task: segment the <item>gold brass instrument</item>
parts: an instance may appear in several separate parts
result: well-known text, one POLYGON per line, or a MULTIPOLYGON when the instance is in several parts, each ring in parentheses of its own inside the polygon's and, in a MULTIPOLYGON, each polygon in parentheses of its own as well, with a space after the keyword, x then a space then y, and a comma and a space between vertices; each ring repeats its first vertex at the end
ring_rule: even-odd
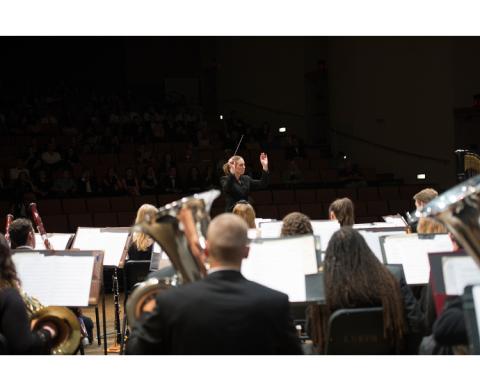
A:
POLYGON ((477 153, 467 150, 459 149, 455 151, 456 158, 457 176, 457 180, 460 182, 472 177, 480 173, 480 157, 477 153))
POLYGON ((41 309, 34 313, 31 319, 32 330, 38 330, 46 323, 53 323, 56 329, 57 334, 54 340, 54 345, 52 348, 51 353, 61 355, 74 354, 77 350, 80 344, 81 338, 81 334, 80 325, 77 317, 72 311, 65 307, 49 306, 41 309))
POLYGON ((155 297, 158 292, 178 284, 188 283, 203 278, 207 272, 204 259, 205 241, 208 226, 210 222, 210 217, 209 213, 214 200, 221 194, 218 190, 211 190, 206 192, 183 198, 161 207, 155 217, 148 217, 142 222, 133 227, 133 231, 142 231, 154 239, 166 253, 176 271, 176 275, 172 278, 159 281, 155 279, 143 282, 135 289, 127 300, 126 309, 128 323, 132 326, 139 317, 150 300, 155 297))
POLYGON ((456 240, 476 261, 480 266, 480 175, 477 175, 459 184, 437 197, 424 207, 417 215, 417 217, 432 217, 444 224, 447 228, 454 236, 456 240))

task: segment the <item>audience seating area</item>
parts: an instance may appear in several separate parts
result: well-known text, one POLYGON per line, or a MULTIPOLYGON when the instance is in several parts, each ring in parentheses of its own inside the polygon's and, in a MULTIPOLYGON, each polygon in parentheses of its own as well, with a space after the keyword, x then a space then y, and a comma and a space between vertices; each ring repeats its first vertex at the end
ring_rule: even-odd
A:
MULTIPOLYGON (((349 197, 354 201, 356 219, 357 223, 381 221, 381 216, 398 213, 403 214, 414 209, 412 196, 421 189, 422 185, 404 185, 398 186, 352 188, 283 189, 279 189, 255 191, 251 193, 252 202, 256 210, 257 217, 277 219, 281 220, 285 215, 293 211, 299 211, 305 213, 312 219, 328 219, 328 205, 335 199, 341 197, 349 197)), ((81 198, 46 199, 37 201, 38 208, 47 231, 62 233, 75 232, 78 226, 108 227, 113 226, 129 226, 133 224, 138 207, 144 203, 148 203, 159 207, 183 197, 186 194, 154 194, 141 196, 124 196, 81 198)), ((214 202, 211 212, 212 217, 224 212, 225 202, 222 195, 214 202)), ((8 202, 0 202, 0 209, 3 213, 8 211, 8 202)), ((0 229, 4 232, 4 221, 0 229)))

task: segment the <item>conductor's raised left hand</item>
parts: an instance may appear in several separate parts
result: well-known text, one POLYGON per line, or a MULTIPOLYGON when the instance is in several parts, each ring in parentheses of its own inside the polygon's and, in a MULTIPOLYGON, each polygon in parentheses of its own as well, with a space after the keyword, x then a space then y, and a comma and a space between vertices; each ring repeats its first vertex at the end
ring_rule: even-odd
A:
POLYGON ((264 171, 268 171, 268 158, 267 154, 262 152, 260 155, 260 162, 264 171))

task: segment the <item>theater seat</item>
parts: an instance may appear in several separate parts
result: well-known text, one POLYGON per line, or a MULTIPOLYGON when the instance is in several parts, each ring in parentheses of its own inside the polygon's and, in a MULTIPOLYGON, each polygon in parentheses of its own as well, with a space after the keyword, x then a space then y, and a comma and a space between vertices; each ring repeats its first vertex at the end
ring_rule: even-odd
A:
POLYGON ((76 232, 78 227, 93 227, 93 223, 92 216, 90 213, 74 213, 76 214, 72 214, 68 215, 69 226, 71 232, 76 232))
POLYGON ((279 219, 278 218, 278 213, 277 209, 275 205, 259 205, 255 207, 254 208, 256 212, 256 217, 261 218, 279 219))
POLYGON ((69 233, 67 217, 66 215, 61 214, 59 215, 42 215, 42 219, 45 229, 49 233, 69 233))
POLYGON ((371 308, 341 309, 336 311, 330 316, 327 333, 327 339, 325 353, 332 355, 373 355, 394 354, 394 348, 390 345, 389 340, 384 338, 383 325, 383 307, 373 307, 371 308))
POLYGON ((99 212, 93 214, 93 225, 96 227, 117 227, 118 223, 117 214, 112 212, 99 212))

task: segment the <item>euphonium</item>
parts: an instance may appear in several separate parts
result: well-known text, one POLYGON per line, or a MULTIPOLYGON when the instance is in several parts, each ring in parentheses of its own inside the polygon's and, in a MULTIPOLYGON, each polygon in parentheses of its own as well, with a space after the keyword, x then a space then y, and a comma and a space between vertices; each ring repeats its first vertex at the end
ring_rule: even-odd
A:
POLYGON ((142 222, 133 227, 133 231, 142 231, 154 239, 166 253, 176 271, 176 275, 171 279, 165 279, 161 281, 154 279, 141 283, 129 297, 126 308, 128 322, 131 326, 145 309, 148 303, 160 291, 179 284, 188 283, 203 278, 206 274, 206 268, 203 260, 206 234, 210 219, 209 213, 213 202, 221 193, 217 190, 212 190, 184 198, 161 207, 155 217, 148 217, 142 222))
POLYGON ((480 266, 480 175, 477 175, 455 186, 439 196, 426 205, 417 215, 417 217, 432 217, 444 224, 453 235, 457 241, 476 261, 480 266))
POLYGON ((50 307, 45 307, 34 313, 31 319, 31 324, 32 330, 37 330, 41 328, 44 323, 49 322, 54 324, 57 332, 51 352, 53 354, 62 354, 60 355, 74 354, 77 350, 80 344, 81 338, 81 333, 79 321, 75 314, 69 309, 65 307, 49 306, 50 307))

